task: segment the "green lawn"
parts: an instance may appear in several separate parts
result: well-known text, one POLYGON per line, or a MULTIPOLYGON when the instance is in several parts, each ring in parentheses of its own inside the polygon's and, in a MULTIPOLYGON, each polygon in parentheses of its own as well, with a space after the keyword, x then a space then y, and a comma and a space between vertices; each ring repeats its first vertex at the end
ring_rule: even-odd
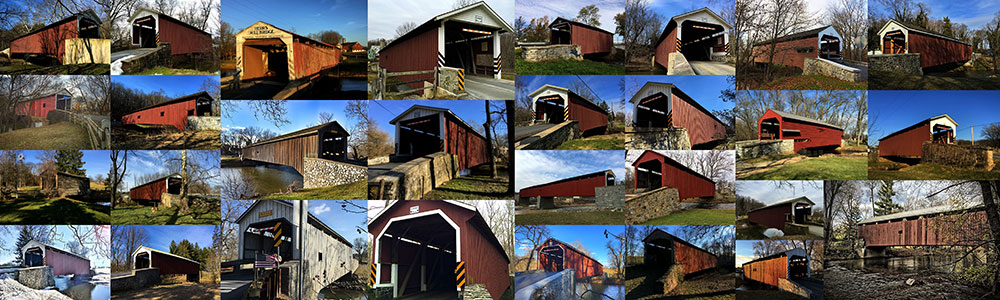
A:
POLYGON ((644 225, 733 225, 735 220, 735 210, 715 209, 700 209, 696 208, 686 210, 658 218, 647 221, 644 225))
POLYGON ((533 225, 537 224, 554 225, 624 225, 625 212, 599 211, 573 212, 561 211, 542 211, 523 214, 519 214, 515 215, 515 224, 522 225, 533 225))
POLYGON ((362 180, 351 183, 340 185, 316 188, 304 189, 295 192, 287 193, 275 193, 264 196, 258 199, 265 200, 366 200, 367 181, 362 180))
POLYGON ((96 203, 82 201, 65 198, 45 199, 23 195, 19 199, 5 200, 0 200, 0 224, 28 224, 32 225, 45 224, 59 225, 64 224, 82 225, 87 224, 110 224, 111 220, 109 207, 96 203))
POLYGON ((852 82, 819 75, 800 75, 794 76, 778 78, 759 87, 759 89, 782 90, 866 90, 868 86, 867 82, 852 82))
POLYGON ((624 67, 585 59, 580 61, 565 59, 541 62, 529 62, 525 61, 519 57, 515 62, 515 73, 519 75, 564 75, 568 74, 591 75, 613 75, 624 74, 624 67))
POLYGON ((40 127, 19 129, 0 134, 0 149, 39 149, 56 150, 79 149, 93 149, 89 143, 86 131, 82 128, 70 122, 60 122, 55 124, 40 127))
POLYGON ((132 74, 127 75, 212 75, 216 74, 215 72, 203 71, 191 69, 184 69, 170 68, 162 66, 156 66, 156 67, 145 69, 139 72, 132 74))
POLYGON ((833 157, 822 157, 810 159, 747 176, 742 176, 737 179, 744 180, 864 180, 868 178, 867 167, 867 159, 863 157, 855 158, 833 157))
POLYGON ((221 223, 221 214, 218 206, 212 205, 206 205, 202 206, 192 206, 189 214, 181 215, 177 206, 166 208, 160 208, 154 213, 151 206, 119 206, 111 211, 115 225, 212 225, 221 223))
POLYGON ((558 146, 555 150, 617 150, 624 149, 624 138, 619 134, 613 134, 611 135, 599 135, 570 140, 558 146))
POLYGON ((921 76, 887 72, 870 71, 870 81, 873 89, 892 90, 975 90, 980 89, 995 90, 1000 89, 1000 78, 955 77, 928 75, 921 76))
POLYGON ((883 170, 876 168, 868 169, 868 178, 875 180, 956 180, 1000 180, 1000 168, 996 168, 989 172, 949 167, 931 163, 922 163, 900 170, 883 170))
POLYGON ((433 189, 431 192, 423 196, 423 200, 493 200, 512 199, 514 195, 506 193, 508 180, 506 174, 498 174, 498 178, 490 178, 490 176, 480 175, 469 175, 452 179, 441 186, 433 189))

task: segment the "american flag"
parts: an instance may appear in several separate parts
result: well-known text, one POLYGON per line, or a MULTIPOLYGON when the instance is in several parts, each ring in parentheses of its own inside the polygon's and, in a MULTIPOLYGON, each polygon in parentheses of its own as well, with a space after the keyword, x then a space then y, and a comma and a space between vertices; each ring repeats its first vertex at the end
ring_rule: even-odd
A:
POLYGON ((276 268, 281 259, 276 255, 257 253, 254 266, 256 268, 276 268))

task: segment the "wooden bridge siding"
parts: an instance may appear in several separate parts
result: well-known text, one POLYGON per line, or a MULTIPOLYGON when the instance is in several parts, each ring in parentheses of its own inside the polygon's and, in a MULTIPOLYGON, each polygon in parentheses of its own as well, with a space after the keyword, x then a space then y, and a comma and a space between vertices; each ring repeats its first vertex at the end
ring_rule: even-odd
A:
MULTIPOLYGON (((425 71, 433 70, 438 64, 438 29, 435 27, 411 38, 394 45, 388 48, 383 48, 379 53, 379 65, 388 72, 425 71)), ((403 81, 424 80, 432 80, 432 76, 425 74, 417 75, 398 76, 399 80, 403 81)), ((423 83, 412 83, 408 85, 412 88, 423 87, 423 83)))
POLYGON ((876 224, 866 224, 859 227, 859 237, 864 238, 866 247, 903 246, 932 246, 972 244, 977 240, 984 239, 980 236, 988 232, 986 216, 984 212, 979 211, 966 214, 941 216, 911 220, 905 220, 876 224))
POLYGON ((294 42, 292 47, 293 55, 295 79, 315 74, 325 69, 332 68, 340 63, 341 55, 340 50, 337 49, 311 45, 299 42, 294 42))
POLYGON ((685 275, 708 269, 715 268, 717 264, 717 258, 713 255, 707 252, 673 240, 674 246, 675 258, 676 262, 682 265, 685 275))
POLYGON ((713 118, 710 112, 703 111, 677 94, 671 93, 670 100, 673 104, 670 113, 672 117, 671 121, 673 126, 687 129, 691 145, 697 145, 722 139, 726 136, 725 125, 713 118))
POLYGON ((160 42, 169 42, 171 47, 171 54, 175 55, 193 53, 209 53, 212 49, 212 40, 211 35, 194 29, 181 24, 177 21, 161 17, 158 20, 159 31, 158 36, 160 42))
POLYGON ((585 55, 597 53, 608 53, 612 51, 613 45, 613 39, 611 34, 585 27, 571 24, 571 43, 581 47, 581 54, 585 55))
POLYGON ((931 141, 930 127, 929 122, 918 127, 910 129, 893 136, 880 140, 878 147, 880 157, 891 156, 901 156, 922 157, 922 145, 924 141, 931 141))
POLYGON ((318 145, 318 136, 314 134, 312 135, 304 136, 251 147, 244 149, 244 158, 264 162, 289 166, 294 168, 301 173, 303 173, 304 157, 317 157, 318 145))
POLYGON ((908 36, 909 44, 909 53, 920 53, 921 67, 930 67, 959 62, 967 61, 971 59, 972 51, 972 46, 944 39, 912 32, 908 36))
POLYGON ((672 27, 668 35, 656 46, 655 50, 654 59, 656 63, 665 68, 669 65, 669 54, 677 51, 677 36, 678 28, 676 25, 672 27))
POLYGON ((486 139, 472 132, 472 129, 462 126, 460 121, 456 120, 449 116, 445 118, 447 132, 446 136, 448 140, 445 151, 452 154, 456 155, 458 162, 458 166, 460 170, 466 169, 481 165, 489 162, 489 155, 486 139))
POLYGON ((69 19, 60 24, 33 34, 18 38, 10 42, 10 54, 44 54, 56 57, 61 60, 64 56, 66 39, 76 38, 79 36, 78 23, 77 19, 69 19))
POLYGON ((778 286, 778 278, 787 278, 787 257, 781 255, 781 257, 750 263, 743 266, 744 277, 755 281, 775 286, 778 286))

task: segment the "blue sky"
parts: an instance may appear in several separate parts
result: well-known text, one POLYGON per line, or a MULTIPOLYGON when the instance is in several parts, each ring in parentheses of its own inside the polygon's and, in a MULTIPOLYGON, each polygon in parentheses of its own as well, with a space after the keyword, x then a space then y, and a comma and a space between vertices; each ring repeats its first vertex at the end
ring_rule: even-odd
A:
MULTIPOLYGON (((440 14, 453 10, 452 6, 455 1, 432 0, 368 0, 368 6, 376 8, 368 11, 368 37, 373 40, 378 38, 393 39, 396 35, 395 30, 402 24, 409 22, 419 25, 440 14)), ((513 26, 514 18, 514 0, 509 0, 484 0, 508 25, 513 26)))
MULTIPOLYGON (((486 117, 484 101, 474 100, 374 100, 369 102, 369 117, 377 123, 381 129, 389 133, 391 139, 394 139, 395 131, 394 126, 388 122, 414 105, 420 105, 446 109, 450 110, 471 126, 482 132, 486 117)), ((506 128, 505 124, 498 124, 497 131, 498 135, 506 134, 506 128)))
MULTIPOLYGON (((604 232, 607 231, 611 234, 619 234, 624 231, 624 226, 620 225, 549 225, 550 237, 569 244, 579 241, 585 248, 591 252, 591 256, 608 268, 613 266, 608 255, 606 245, 608 238, 605 237, 604 232)), ((516 234, 518 246, 514 253, 519 256, 527 254, 531 249, 526 240, 522 240, 522 235, 516 234)))
POLYGON ((170 251, 169 246, 171 241, 180 242, 185 239, 192 243, 197 243, 199 247, 203 248, 212 246, 212 235, 214 225, 139 225, 138 227, 145 229, 150 239, 148 244, 142 245, 148 247, 166 252, 170 251))
MULTIPOLYGON (((967 0, 963 1, 943 0, 917 0, 914 2, 926 4, 929 7, 931 12, 929 17, 936 20, 941 19, 946 16, 954 23, 962 23, 967 25, 971 29, 976 29, 980 28, 991 20, 996 12, 1000 10, 1000 1, 990 0, 967 0)), ((883 7, 876 1, 868 1, 873 13, 885 11, 883 7)))
POLYGON ((259 21, 264 22, 288 31, 304 36, 326 30, 333 30, 338 32, 349 41, 356 41, 365 44, 367 40, 367 4, 365 0, 287 0, 281 1, 259 0, 223 0, 222 5, 222 20, 228 23, 234 28, 234 32, 238 32, 259 21))
MULTIPOLYGON (((83 154, 83 158, 82 159, 84 163, 83 167, 86 171, 86 176, 93 178, 99 175, 107 176, 110 169, 110 152, 106 150, 82 150, 83 154)), ((39 163, 40 161, 38 157, 44 151, 32 150, 22 151, 26 163, 39 163)))
MULTIPOLYGON (((169 170, 166 164, 166 160, 168 156, 174 155, 180 150, 137 150, 135 151, 129 151, 125 175, 122 184, 124 189, 129 189, 137 185, 136 183, 137 177, 142 174, 164 174, 169 170)), ((188 159, 196 159, 205 158, 204 153, 214 152, 214 161, 199 161, 200 163, 207 164, 213 163, 217 168, 219 161, 219 152, 210 150, 188 150, 188 159)), ((208 183, 215 185, 219 184, 218 180, 218 176, 208 183)), ((215 173, 220 171, 216 168, 215 173)), ((142 184, 146 182, 141 182, 137 184, 142 184)))
MULTIPOLYGON (((332 200, 312 200, 307 202, 309 203, 309 211, 324 223, 353 244, 356 237, 361 237, 367 239, 367 213, 353 213, 345 211, 341 206, 340 201, 332 200), (359 234, 358 230, 359 226, 362 230, 359 234)), ((366 201, 351 201, 363 207, 367 206, 366 201)))
MULTIPOLYGON (((526 92, 530 94, 546 84, 567 88, 574 82, 582 79, 599 98, 614 106, 616 111, 621 108, 617 104, 622 100, 622 93, 618 83, 622 77, 628 79, 627 84, 636 83, 640 89, 647 82, 671 83, 675 85, 686 94, 710 111, 728 109, 732 107, 732 103, 725 103, 719 98, 721 91, 731 88, 731 83, 727 81, 728 76, 700 76, 696 75, 680 76, 652 75, 631 75, 627 76, 615 75, 586 75, 582 76, 568 75, 526 75, 517 76, 517 80, 526 82, 526 92)), ((627 102, 632 96, 627 94, 625 111, 632 113, 632 104, 627 102)))
POLYGON ((278 134, 283 134, 319 124, 319 112, 332 113, 335 120, 348 130, 352 127, 354 122, 347 117, 344 110, 349 101, 344 100, 306 100, 284 101, 287 113, 283 116, 291 123, 283 124, 279 127, 264 119, 259 119, 254 116, 254 111, 250 109, 247 103, 253 100, 223 100, 229 103, 237 103, 237 105, 228 105, 223 108, 231 107, 235 109, 227 113, 221 120, 223 131, 234 129, 250 127, 257 127, 270 130, 278 134))
POLYGON ((879 139, 889 134, 902 129, 929 118, 944 114, 948 114, 958 125, 956 132, 958 139, 971 140, 970 126, 974 127, 977 140, 982 139, 981 130, 984 126, 993 123, 1000 122, 1000 91, 869 91, 869 119, 876 130, 869 136, 869 145, 876 145, 879 139))
POLYGON ((571 177, 604 170, 611 169, 619 180, 623 180, 625 175, 624 151, 620 150, 524 150, 515 152, 515 190, 518 191, 523 188, 571 177))
POLYGON ((660 33, 672 17, 706 7, 708 8, 717 14, 721 14, 727 6, 731 8, 733 1, 701 1, 679 0, 658 0, 656 1, 650 1, 649 6, 653 11, 659 14, 662 18, 662 26, 660 29, 660 33))
MULTIPOLYGON (((550 21, 554 20, 557 17, 562 17, 568 19, 573 19, 577 16, 580 9, 593 3, 600 9, 598 10, 600 25, 599 27, 610 32, 614 33, 616 26, 614 19, 615 15, 624 11, 624 1, 616 0, 561 0, 557 1, 545 0, 515 0, 516 4, 516 16, 525 18, 525 22, 529 22, 533 18, 537 18, 548 16, 550 21)), ((621 41, 621 36, 615 34, 614 38, 616 42, 621 41)))
POLYGON ((148 93, 163 89, 167 96, 173 98, 184 96, 203 91, 201 87, 203 82, 207 79, 218 80, 218 76, 212 75, 185 75, 169 76, 147 75, 133 75, 129 76, 116 76, 112 77, 112 81, 123 84, 126 88, 137 89, 148 93))
POLYGON ((739 267, 744 263, 752 260, 758 258, 754 255, 753 246, 754 240, 736 240, 736 266, 739 267))
POLYGON ((817 203, 812 210, 819 210, 823 205, 823 181, 781 181, 780 183, 788 183, 788 185, 780 185, 778 181, 736 181, 736 188, 737 194, 751 197, 766 204, 775 203, 781 201, 804 196, 808 197, 812 202, 817 203))
MULTIPOLYGON (((67 250, 66 242, 75 241, 74 236, 69 226, 56 225, 56 236, 53 237, 52 246, 62 249, 67 250)), ((0 231, 0 244, 9 245, 16 243, 18 232, 14 225, 5 225, 5 230, 10 229, 7 233, 0 231)), ((110 261, 106 258, 101 257, 92 251, 87 257, 91 260, 91 268, 106 268, 110 267, 110 261)), ((0 252, 0 264, 9 262, 14 259, 14 254, 6 249, 0 252)), ((103 225, 101 229, 103 233, 103 239, 110 244, 110 225, 103 225)), ((77 227, 82 230, 91 230, 90 225, 77 227)))

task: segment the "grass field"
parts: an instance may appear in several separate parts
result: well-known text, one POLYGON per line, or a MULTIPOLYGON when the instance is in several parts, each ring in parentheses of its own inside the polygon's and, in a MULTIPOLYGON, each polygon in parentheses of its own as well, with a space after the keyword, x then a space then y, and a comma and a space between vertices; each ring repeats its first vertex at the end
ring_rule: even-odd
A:
POLYGON ((624 74, 624 67, 585 59, 580 61, 564 59, 544 62, 528 62, 518 57, 515 63, 515 73, 519 75, 553 75, 568 74, 591 75, 613 75, 624 74))
POLYGON ((168 225, 219 224, 221 219, 220 211, 218 206, 208 205, 203 206, 192 206, 189 214, 181 215, 177 206, 166 208, 160 208, 154 213, 151 206, 118 206, 111 211, 111 214, 114 219, 114 224, 129 225, 168 225))
POLYGON ((110 207, 97 203, 98 197, 106 196, 107 193, 94 192, 96 196, 86 201, 64 198, 43 199, 36 188, 19 190, 17 199, 5 200, 0 200, 0 224, 111 224, 110 207))
POLYGON ((141 289, 137 289, 120 291, 116 291, 111 299, 180 299, 203 300, 217 300, 221 298, 219 288, 219 284, 213 283, 204 283, 184 282, 174 284, 164 283, 141 289))
POLYGON ((289 193, 277 193, 266 195, 260 198, 262 200, 303 200, 307 199, 312 200, 363 200, 367 199, 367 181, 362 180, 351 183, 340 185, 316 188, 304 189, 289 193))
POLYGON ((106 75, 110 74, 110 64, 89 64, 67 65, 60 65, 47 67, 30 64, 19 64, 15 65, 0 66, 0 74, 4 74, 43 75, 106 75))
POLYGON ((865 90, 869 87, 867 82, 852 82, 819 75, 799 75, 797 76, 783 77, 761 85, 758 89, 777 90, 865 90))
POLYGON ((734 224, 735 218, 735 210, 715 209, 690 209, 647 221, 644 225, 730 225, 734 224))
POLYGON ((883 168, 877 168, 878 164, 872 164, 873 168, 868 168, 868 178, 875 180, 932 180, 936 179, 941 180, 1000 180, 1000 168, 996 168, 989 172, 949 167, 931 163, 922 163, 897 170, 886 170, 883 168))
POLYGON ((575 212, 561 211, 538 211, 538 212, 515 214, 515 224, 522 225, 544 224, 550 225, 619 225, 624 223, 625 216, 624 212, 598 211, 575 212))
POLYGON ((61 122, 41 127, 19 129, 0 134, 0 149, 43 149, 58 150, 81 149, 93 149, 88 141, 88 137, 86 131, 82 128, 70 122, 61 122))
POLYGON ((864 180, 868 178, 867 167, 867 159, 863 157, 854 158, 836 157, 822 157, 818 158, 813 158, 803 161, 746 176, 739 176, 739 180, 849 180, 864 180))
POLYGON ((215 72, 203 71, 191 69, 180 69, 170 68, 162 66, 157 66, 152 68, 146 69, 136 73, 127 75, 213 75, 218 74, 215 72))
POLYGON ((624 138, 622 134, 607 134, 605 135, 599 135, 570 140, 558 146, 555 150, 617 150, 624 149, 624 138))
POLYGON ((1000 89, 1000 78, 955 77, 928 75, 923 76, 902 74, 898 73, 870 71, 870 81, 873 89, 890 90, 976 90, 980 89, 995 90, 1000 89))
POLYGON ((221 131, 215 130, 181 131, 170 129, 165 129, 161 131, 156 129, 138 130, 131 126, 127 127, 113 126, 111 130, 113 149, 134 149, 141 150, 164 149, 219 149, 220 145, 220 135, 221 131))
POLYGON ((508 180, 507 176, 498 172, 498 177, 494 178, 484 175, 469 175, 453 179, 438 187, 423 197, 424 200, 481 200, 512 199, 514 195, 506 193, 508 180))
POLYGON ((699 274, 685 279, 667 295, 662 294, 662 283, 656 282, 666 272, 665 268, 640 265, 625 268, 625 279, 626 299, 639 299, 643 300, 654 299, 687 299, 710 300, 731 300, 735 298, 735 292, 732 273, 718 272, 711 272, 699 274))

